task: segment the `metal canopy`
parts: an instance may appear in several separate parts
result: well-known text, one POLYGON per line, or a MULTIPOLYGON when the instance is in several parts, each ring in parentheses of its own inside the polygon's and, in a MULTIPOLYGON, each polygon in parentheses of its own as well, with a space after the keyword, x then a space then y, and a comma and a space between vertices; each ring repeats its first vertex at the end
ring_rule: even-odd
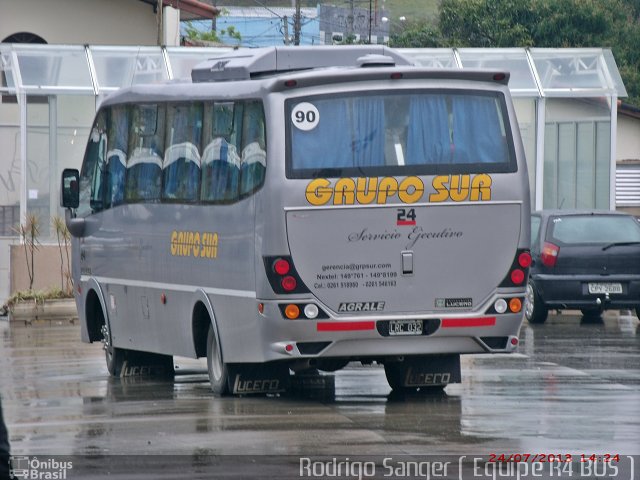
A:
MULTIPOLYGON (((16 44, 0 44, 0 93, 39 95, 49 95, 59 93, 104 95, 119 88, 144 83, 155 83, 177 78, 191 77, 191 70, 196 64, 234 50, 229 48, 83 46, 16 44)), ((573 49, 466 49, 398 49, 399 53, 409 58, 418 65, 434 69, 469 68, 484 68, 510 71, 511 77, 509 85, 512 95, 522 97, 599 97, 610 96, 625 97, 627 94, 611 51, 603 48, 573 49)), ((315 48, 323 55, 327 48, 337 52, 341 47, 310 47, 308 55, 312 55, 315 48)))

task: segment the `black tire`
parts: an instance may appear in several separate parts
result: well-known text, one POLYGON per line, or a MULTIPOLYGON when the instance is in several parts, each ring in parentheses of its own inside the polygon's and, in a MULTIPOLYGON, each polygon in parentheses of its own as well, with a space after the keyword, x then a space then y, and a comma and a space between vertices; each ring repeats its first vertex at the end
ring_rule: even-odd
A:
POLYGON ((415 393, 431 395, 432 394, 442 394, 446 386, 446 385, 425 386, 415 387, 406 386, 405 383, 407 372, 407 363, 403 362, 389 362, 384 364, 386 378, 394 393, 415 393))
POLYGON ((228 367, 224 362, 219 339, 215 332, 212 323, 209 327, 207 339, 207 363, 211 389, 215 394, 223 396, 229 394, 229 387, 228 383, 229 375, 228 367))
POLYGON ((640 307, 636 307, 635 311, 636 315, 636 316, 640 321, 640 307))
POLYGON ((105 358, 108 372, 111 376, 116 377, 120 377, 121 375, 123 366, 126 359, 126 355, 127 351, 123 349, 117 348, 110 345, 105 345, 105 358))
POLYGON ((596 307, 597 308, 587 308, 581 309, 582 316, 586 319, 592 319, 590 320, 600 319, 602 314, 602 310, 601 309, 596 307))
POLYGON ((548 308, 543 303, 532 282, 527 283, 525 306, 525 317, 530 324, 543 324, 546 320, 548 316, 548 308))

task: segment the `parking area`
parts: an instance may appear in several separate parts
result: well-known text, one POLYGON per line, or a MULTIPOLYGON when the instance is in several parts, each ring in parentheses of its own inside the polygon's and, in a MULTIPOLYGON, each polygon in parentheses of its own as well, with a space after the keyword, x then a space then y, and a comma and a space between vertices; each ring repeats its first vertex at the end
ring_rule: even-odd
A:
MULTIPOLYGON (((395 395, 388 386, 382 368, 352 365, 335 374, 296 380, 293 391, 281 396, 214 397, 209 388, 205 362, 176 358, 177 374, 170 382, 141 378, 108 378, 101 346, 80 343, 78 325, 44 326, 16 326, 0 320, 0 390, 14 456, 68 456, 78 463, 97 457, 113 461, 114 455, 134 456, 119 462, 120 468, 130 468, 131 478, 143 478, 154 469, 167 474, 166 457, 189 463, 215 457, 230 475, 272 478, 258 475, 279 459, 295 463, 302 457, 324 456, 429 455, 498 455, 503 453, 568 455, 637 454, 640 443, 640 336, 635 315, 609 311, 602 322, 583 322, 575 315, 551 315, 544 325, 522 326, 519 352, 511 355, 475 355, 462 357, 462 383, 448 386, 443 395, 395 395), (151 455, 166 456, 149 467, 134 458, 151 455)), ((92 471, 92 478, 106 478, 109 469, 92 471)))

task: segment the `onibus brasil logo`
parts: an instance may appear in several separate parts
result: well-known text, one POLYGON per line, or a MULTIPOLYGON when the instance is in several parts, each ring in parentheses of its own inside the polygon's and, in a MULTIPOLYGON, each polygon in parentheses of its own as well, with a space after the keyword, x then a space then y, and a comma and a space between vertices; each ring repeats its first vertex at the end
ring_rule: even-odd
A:
POLYGON ((10 479, 17 479, 42 480, 64 480, 68 478, 68 471, 73 469, 73 462, 69 461, 63 461, 51 458, 42 458, 26 456, 12 456, 10 459, 10 479))

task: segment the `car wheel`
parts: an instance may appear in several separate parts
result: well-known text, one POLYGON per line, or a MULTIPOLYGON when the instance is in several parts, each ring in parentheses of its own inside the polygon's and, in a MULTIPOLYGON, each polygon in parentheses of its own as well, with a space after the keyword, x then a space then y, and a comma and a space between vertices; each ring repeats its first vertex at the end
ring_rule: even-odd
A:
POLYGON ((224 363, 219 338, 215 333, 212 323, 209 327, 207 339, 207 359, 208 373, 210 381, 211 389, 214 393, 222 396, 229 393, 228 380, 229 373, 227 365, 224 363))
POLYGON ((636 316, 639 320, 640 318, 640 307, 637 307, 635 310, 636 314, 636 316))
POLYGON ((601 320, 602 309, 598 308, 587 308, 585 309, 581 309, 581 312, 583 316, 583 320, 588 321, 596 321, 601 320))
POLYGON ((526 292, 525 312, 525 316, 528 322, 532 324, 541 324, 545 322, 548 316, 548 308, 543 303, 532 282, 528 282, 526 292))

